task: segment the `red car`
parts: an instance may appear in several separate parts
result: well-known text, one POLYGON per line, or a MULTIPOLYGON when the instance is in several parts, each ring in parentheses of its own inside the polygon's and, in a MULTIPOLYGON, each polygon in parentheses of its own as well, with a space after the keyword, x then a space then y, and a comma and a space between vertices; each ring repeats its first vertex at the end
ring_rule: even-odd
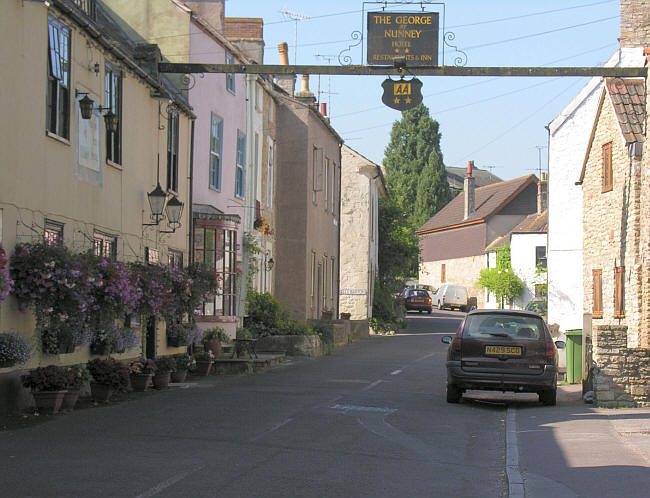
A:
POLYGON ((429 291, 422 289, 408 289, 404 291, 404 305, 407 311, 414 310, 421 312, 426 310, 430 315, 432 312, 432 299, 429 291))
POLYGON ((458 403, 465 390, 483 390, 525 392, 537 393, 542 404, 555 406, 558 374, 558 348, 566 347, 562 341, 554 342, 545 321, 537 313, 521 310, 473 310, 468 313, 455 336, 443 336, 442 342, 450 345, 447 356, 447 403, 458 403))

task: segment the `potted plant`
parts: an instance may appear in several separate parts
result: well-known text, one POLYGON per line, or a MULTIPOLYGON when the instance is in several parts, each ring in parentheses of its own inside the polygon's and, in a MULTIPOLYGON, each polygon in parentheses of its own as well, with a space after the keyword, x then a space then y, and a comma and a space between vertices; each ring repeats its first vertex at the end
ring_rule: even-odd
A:
POLYGON ((156 359, 155 362, 157 369, 153 377, 153 384, 155 389, 167 389, 169 386, 171 372, 175 371, 176 367, 176 361, 170 356, 163 356, 156 359))
POLYGON ((215 359, 214 353, 210 350, 196 353, 194 356, 196 363, 196 368, 194 372, 196 375, 203 376, 207 376, 210 372, 215 359))
POLYGON ((65 393, 70 382, 70 377, 68 373, 60 367, 54 365, 50 365, 45 367, 39 367, 30 371, 28 374, 21 376, 21 380, 24 387, 31 389, 37 409, 40 411, 56 414, 59 410, 65 393))
POLYGON ((215 327, 204 331, 203 335, 203 339, 204 351, 212 351, 212 352, 216 358, 220 355, 222 347, 222 342, 228 343, 230 342, 230 338, 222 327, 217 326, 215 327))
POLYGON ((151 384, 151 380, 157 369, 156 363, 151 359, 140 358, 129 363, 129 370, 131 382, 131 386, 134 391, 143 392, 151 384))
POLYGON ((184 382, 187 374, 188 370, 196 368, 195 358, 186 353, 183 354, 173 356, 175 363, 175 371, 172 371, 171 376, 171 381, 176 383, 180 382, 184 382))
POLYGON ((91 360, 87 363, 87 367, 92 377, 90 384, 91 394, 94 401, 99 402, 108 402, 114 391, 126 391, 129 384, 129 369, 124 365, 110 357, 106 359, 98 358, 91 360))
POLYGON ((31 346, 23 336, 12 332, 5 333, 0 333, 0 368, 6 368, 14 366, 18 364, 25 364, 31 358, 33 350, 31 346))
POLYGON ((67 391, 64 395, 61 410, 66 411, 72 411, 78 399, 80 391, 85 383, 90 380, 90 375, 87 369, 84 365, 72 365, 64 368, 68 375, 68 380, 67 391))

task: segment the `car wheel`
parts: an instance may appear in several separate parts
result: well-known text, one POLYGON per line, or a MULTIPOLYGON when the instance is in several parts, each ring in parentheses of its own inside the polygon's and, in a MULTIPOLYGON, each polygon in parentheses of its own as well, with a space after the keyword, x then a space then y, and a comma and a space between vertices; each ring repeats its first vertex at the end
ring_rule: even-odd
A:
POLYGON ((462 393, 460 389, 458 387, 451 385, 448 384, 446 390, 446 401, 449 403, 459 403, 460 399, 461 399, 462 393))
POLYGON ((428 312, 428 314, 432 314, 432 309, 429 309, 428 312))
POLYGON ((546 406, 556 406, 556 399, 557 389, 550 389, 548 390, 544 390, 539 393, 539 399, 542 404, 546 406))

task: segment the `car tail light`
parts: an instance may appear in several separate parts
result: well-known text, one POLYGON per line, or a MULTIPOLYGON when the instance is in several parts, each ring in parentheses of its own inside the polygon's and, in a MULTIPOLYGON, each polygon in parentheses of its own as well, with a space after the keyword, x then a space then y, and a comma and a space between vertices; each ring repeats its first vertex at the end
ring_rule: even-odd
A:
POLYGON ((454 337, 450 346, 448 360, 455 360, 460 361, 461 357, 462 341, 462 333, 464 325, 464 319, 460 325, 456 333, 455 337, 454 337))
POLYGON ((555 354, 556 350, 553 342, 546 342, 546 349, 545 356, 548 362, 552 364, 553 362, 554 364, 555 354))
POLYGON ((432 299, 430 298, 427 299, 427 300, 430 305, 432 303, 432 299))

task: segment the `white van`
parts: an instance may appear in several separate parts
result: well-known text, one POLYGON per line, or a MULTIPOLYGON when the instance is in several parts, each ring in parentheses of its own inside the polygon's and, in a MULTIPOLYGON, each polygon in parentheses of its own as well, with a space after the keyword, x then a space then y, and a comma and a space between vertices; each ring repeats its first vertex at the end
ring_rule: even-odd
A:
POLYGON ((433 296, 433 305, 440 309, 446 308, 451 309, 457 308, 461 311, 469 311, 468 302, 468 293, 466 287, 448 284, 442 284, 435 294, 433 296))

